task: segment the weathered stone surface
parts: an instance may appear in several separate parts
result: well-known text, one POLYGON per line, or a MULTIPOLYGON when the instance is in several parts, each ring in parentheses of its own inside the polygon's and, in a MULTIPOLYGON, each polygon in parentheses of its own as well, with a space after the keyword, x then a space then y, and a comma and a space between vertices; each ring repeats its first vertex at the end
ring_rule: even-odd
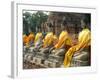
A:
POLYGON ((76 66, 74 67, 83 66, 89 66, 90 64, 89 56, 90 56, 88 52, 82 51, 80 52, 76 52, 74 56, 73 57, 72 61, 71 62, 71 66, 73 67, 76 66))
MULTIPOLYGON (((42 51, 40 52, 35 52, 34 53, 33 48, 31 48, 28 50, 32 49, 32 51, 24 52, 23 55, 23 60, 24 62, 29 61, 27 62, 32 63, 31 66, 33 64, 41 67, 50 68, 48 67, 52 68, 61 67, 62 64, 63 66, 64 55, 58 55, 54 54, 56 51, 55 52, 50 54, 51 53, 45 53, 47 52, 43 53, 42 51)), ((73 55, 73 57, 71 63, 71 67, 85 66, 89 66, 90 65, 89 60, 90 55, 88 51, 79 51, 77 52, 73 55)))
POLYGON ((53 61, 49 60, 45 60, 44 63, 45 67, 49 67, 53 68, 60 67, 60 63, 59 62, 55 60, 53 61))

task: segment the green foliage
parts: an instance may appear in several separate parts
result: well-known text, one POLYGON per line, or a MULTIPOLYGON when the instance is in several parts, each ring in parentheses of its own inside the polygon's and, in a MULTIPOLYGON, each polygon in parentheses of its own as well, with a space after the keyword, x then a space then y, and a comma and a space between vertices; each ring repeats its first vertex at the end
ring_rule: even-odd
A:
POLYGON ((42 11, 38 11, 35 13, 31 13, 27 12, 23 13, 23 33, 28 35, 29 33, 29 32, 33 31, 31 32, 36 32, 35 28, 36 30, 36 27, 39 28, 41 27, 41 24, 47 21, 48 15, 43 13, 42 11))

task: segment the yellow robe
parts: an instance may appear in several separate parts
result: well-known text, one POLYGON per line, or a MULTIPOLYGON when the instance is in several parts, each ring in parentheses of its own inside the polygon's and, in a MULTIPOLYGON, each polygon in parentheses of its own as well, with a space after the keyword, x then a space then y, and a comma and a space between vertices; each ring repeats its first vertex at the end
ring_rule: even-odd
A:
POLYGON ((26 44, 27 42, 27 35, 24 34, 23 37, 23 43, 26 44))
POLYGON ((32 33, 30 33, 27 38, 26 43, 27 41, 26 46, 29 47, 29 45, 30 41, 34 42, 35 35, 32 33))
POLYGON ((44 39, 43 42, 43 46, 44 48, 52 44, 53 40, 53 34, 54 33, 51 32, 47 33, 47 34, 44 39))
POLYGON ((36 34, 34 42, 35 43, 41 38, 43 37, 42 33, 40 32, 36 34))
POLYGON ((82 49, 90 44, 91 38, 91 32, 87 29, 83 29, 82 32, 79 33, 78 41, 79 41, 77 45, 73 46, 66 52, 64 60, 64 67, 69 67, 72 59, 73 54, 77 51, 81 49, 82 49))
POLYGON ((70 37, 69 36, 67 31, 62 31, 59 37, 59 41, 58 42, 55 46, 56 49, 61 48, 61 46, 66 45, 72 45, 72 42, 70 37))

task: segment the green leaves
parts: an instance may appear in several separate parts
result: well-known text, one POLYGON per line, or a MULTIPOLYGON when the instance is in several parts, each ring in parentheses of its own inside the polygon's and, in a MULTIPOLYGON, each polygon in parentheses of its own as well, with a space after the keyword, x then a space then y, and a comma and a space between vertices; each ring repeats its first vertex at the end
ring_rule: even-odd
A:
POLYGON ((26 11, 23 13, 23 33, 28 35, 30 31, 31 32, 36 32, 36 27, 39 28, 41 28, 41 24, 47 21, 48 15, 46 14, 42 11, 36 11, 35 13, 31 13, 26 11))

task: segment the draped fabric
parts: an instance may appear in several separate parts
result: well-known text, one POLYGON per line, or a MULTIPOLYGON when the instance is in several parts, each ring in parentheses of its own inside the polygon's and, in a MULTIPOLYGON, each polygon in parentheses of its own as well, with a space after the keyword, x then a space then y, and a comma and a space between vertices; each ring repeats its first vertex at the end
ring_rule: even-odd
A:
POLYGON ((27 38, 28 36, 24 34, 23 37, 23 43, 26 44, 27 42, 27 38))
POLYGON ((27 38, 27 43, 31 42, 29 41, 34 41, 35 35, 32 33, 30 33, 27 38))
POLYGON ((67 31, 62 31, 59 37, 59 41, 58 42, 55 46, 56 49, 60 48, 62 45, 71 45, 72 43, 70 42, 72 42, 69 36, 67 31))
POLYGON ((30 33, 28 36, 24 34, 23 37, 23 41, 26 46, 29 47, 31 41, 33 44, 35 36, 33 33, 30 33))
POLYGON ((43 46, 44 48, 52 44, 53 40, 53 34, 54 33, 51 32, 47 33, 47 34, 44 39, 43 44, 43 46))
POLYGON ((89 45, 90 45, 91 37, 91 31, 90 33, 89 29, 83 29, 82 32, 79 33, 78 42, 78 44, 74 46, 73 46, 70 48, 69 49, 66 53, 65 56, 64 61, 63 64, 64 62, 64 67, 69 67, 72 59, 72 57, 75 52, 80 50, 89 45))
POLYGON ((42 33, 40 32, 36 34, 34 42, 35 43, 41 38, 43 37, 42 33))

